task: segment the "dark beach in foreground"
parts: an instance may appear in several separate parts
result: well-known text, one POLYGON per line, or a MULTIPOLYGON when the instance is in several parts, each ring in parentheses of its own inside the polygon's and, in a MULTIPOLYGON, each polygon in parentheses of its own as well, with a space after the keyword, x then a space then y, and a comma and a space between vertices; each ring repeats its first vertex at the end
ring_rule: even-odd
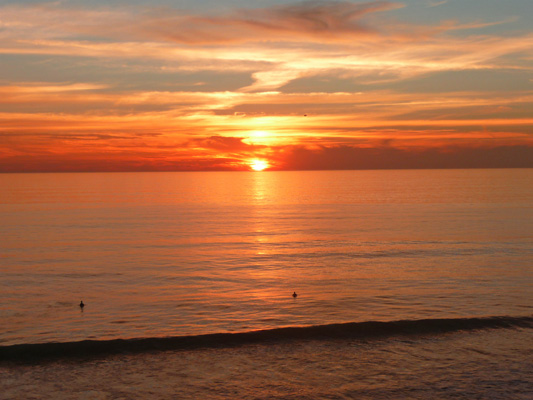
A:
POLYGON ((138 398, 164 399, 168 398, 185 399, 411 399, 528 399, 533 395, 533 330, 529 328, 500 328, 425 335, 391 336, 385 338, 349 340, 344 339, 295 341, 280 343, 268 343, 216 348, 127 354, 80 359, 63 359, 26 365, 2 363, 0 367, 2 378, 0 385, 4 398, 75 399, 115 399, 138 398))

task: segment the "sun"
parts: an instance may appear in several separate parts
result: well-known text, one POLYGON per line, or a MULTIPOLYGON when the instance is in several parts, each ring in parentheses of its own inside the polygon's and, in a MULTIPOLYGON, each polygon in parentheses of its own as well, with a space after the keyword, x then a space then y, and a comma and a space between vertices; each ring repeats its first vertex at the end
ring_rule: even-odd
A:
POLYGON ((269 167, 269 163, 265 160, 255 159, 249 163, 250 167, 255 171, 262 171, 267 168, 269 167))

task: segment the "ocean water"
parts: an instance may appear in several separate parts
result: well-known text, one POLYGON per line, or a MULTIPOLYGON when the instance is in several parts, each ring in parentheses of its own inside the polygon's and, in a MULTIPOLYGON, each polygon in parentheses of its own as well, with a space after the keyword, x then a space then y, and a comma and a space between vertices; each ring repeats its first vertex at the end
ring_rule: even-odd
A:
POLYGON ((0 388, 11 398, 129 398, 134 397, 227 398, 533 398, 533 319, 533 169, 457 170, 152 173, 0 174, 0 321, 0 388))

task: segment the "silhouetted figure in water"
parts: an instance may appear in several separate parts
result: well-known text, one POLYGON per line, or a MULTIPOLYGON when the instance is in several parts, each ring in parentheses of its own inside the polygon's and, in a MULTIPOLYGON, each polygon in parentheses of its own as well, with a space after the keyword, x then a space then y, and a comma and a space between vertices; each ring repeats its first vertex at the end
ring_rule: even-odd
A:
POLYGON ((79 306, 82 311, 85 305, 83 302, 84 301, 80 301, 80 302, 79 306))
POLYGON ((293 291, 292 297, 295 298, 298 296, 295 291, 294 293, 293 291))

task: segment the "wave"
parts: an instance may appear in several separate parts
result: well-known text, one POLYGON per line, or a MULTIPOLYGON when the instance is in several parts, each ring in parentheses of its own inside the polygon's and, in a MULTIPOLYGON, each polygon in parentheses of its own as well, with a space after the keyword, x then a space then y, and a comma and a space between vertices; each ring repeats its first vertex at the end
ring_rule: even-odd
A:
POLYGON ((219 333, 190 336, 141 338, 135 339, 88 340, 74 342, 27 344, 0 346, 0 361, 30 362, 66 358, 83 358, 99 356, 173 350, 187 350, 203 348, 221 348, 252 344, 298 341, 347 339, 367 339, 408 335, 429 335, 460 331, 503 328, 533 328, 533 316, 521 317, 499 316, 501 317, 408 320, 384 322, 373 321, 345 323, 303 327, 292 327, 236 333, 219 333))

